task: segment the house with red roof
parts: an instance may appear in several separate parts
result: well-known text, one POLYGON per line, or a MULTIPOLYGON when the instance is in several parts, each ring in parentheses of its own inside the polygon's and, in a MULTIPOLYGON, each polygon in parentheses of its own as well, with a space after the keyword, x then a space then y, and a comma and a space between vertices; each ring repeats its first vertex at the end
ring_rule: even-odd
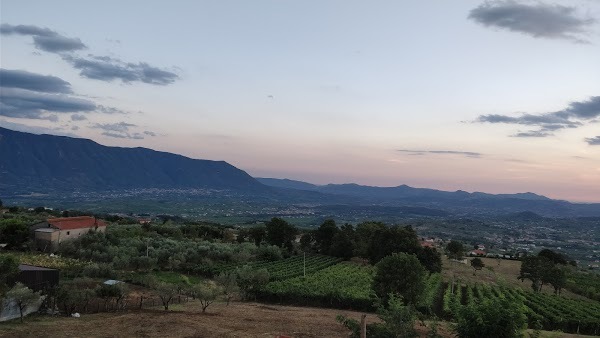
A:
POLYGON ((106 231, 106 223, 103 221, 90 216, 81 216, 77 217, 50 218, 43 222, 37 223, 31 227, 34 232, 36 245, 40 250, 53 252, 57 250, 60 244, 65 241, 75 239, 91 231, 97 231, 102 232, 106 231))

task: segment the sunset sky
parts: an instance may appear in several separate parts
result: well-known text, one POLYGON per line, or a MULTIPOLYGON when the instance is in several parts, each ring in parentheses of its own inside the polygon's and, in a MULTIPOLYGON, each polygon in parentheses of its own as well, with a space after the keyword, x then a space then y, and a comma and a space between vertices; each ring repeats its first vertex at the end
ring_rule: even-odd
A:
POLYGON ((532 191, 552 198, 600 203, 600 0, 566 1, 354 1, 350 0, 280 1, 56 1, 2 0, 0 7, 0 126, 15 130, 90 138, 104 145, 151 148, 203 159, 225 160, 257 177, 289 178, 316 183, 354 183, 383 186, 407 185, 439 189, 510 193, 532 191))

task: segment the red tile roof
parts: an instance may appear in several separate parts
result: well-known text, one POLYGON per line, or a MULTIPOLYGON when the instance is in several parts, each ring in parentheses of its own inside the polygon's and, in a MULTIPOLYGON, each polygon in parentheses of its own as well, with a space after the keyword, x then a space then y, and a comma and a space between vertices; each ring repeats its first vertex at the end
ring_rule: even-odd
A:
POLYGON ((87 228, 94 228, 97 226, 102 227, 107 225, 102 221, 90 216, 81 216, 79 217, 53 218, 46 220, 50 225, 61 230, 67 230, 87 228))

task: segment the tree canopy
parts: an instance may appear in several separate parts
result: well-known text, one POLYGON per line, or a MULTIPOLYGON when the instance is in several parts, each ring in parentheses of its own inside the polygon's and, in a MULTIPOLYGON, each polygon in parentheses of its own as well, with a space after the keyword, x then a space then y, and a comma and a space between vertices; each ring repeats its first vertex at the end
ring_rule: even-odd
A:
POLYGON ((387 302, 390 294, 397 294, 401 296, 407 304, 416 305, 422 296, 425 286, 425 279, 427 275, 427 271, 421 264, 415 255, 403 253, 395 253, 382 259, 376 264, 376 273, 373 280, 373 288, 378 297, 387 302))

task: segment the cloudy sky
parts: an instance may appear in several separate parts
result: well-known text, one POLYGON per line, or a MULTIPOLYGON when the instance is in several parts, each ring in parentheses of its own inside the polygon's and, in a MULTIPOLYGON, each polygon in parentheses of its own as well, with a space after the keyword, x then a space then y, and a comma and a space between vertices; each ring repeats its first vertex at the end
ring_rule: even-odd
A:
POLYGON ((316 183, 354 183, 384 186, 406 184, 417 187, 502 193, 530 191, 561 199, 600 202, 600 2, 592 0, 555 1, 354 1, 350 0, 328 1, 56 1, 2 0, 1 9, 0 126, 16 130, 90 138, 104 145, 152 148, 198 158, 228 161, 255 176, 298 179, 316 183))

